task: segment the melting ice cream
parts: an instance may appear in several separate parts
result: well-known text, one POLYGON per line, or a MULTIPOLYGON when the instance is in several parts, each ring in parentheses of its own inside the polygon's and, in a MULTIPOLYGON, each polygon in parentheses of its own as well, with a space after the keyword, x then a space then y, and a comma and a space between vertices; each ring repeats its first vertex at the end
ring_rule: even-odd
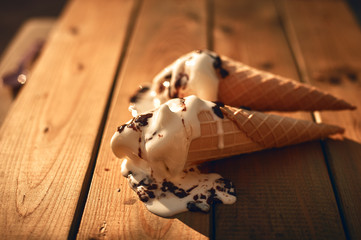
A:
POLYGON ((289 118, 225 106, 221 108, 212 101, 222 100, 226 105, 251 107, 252 109, 293 111, 295 110, 346 109, 356 108, 342 100, 309 86, 268 73, 263 72, 222 57, 223 61, 214 52, 198 50, 182 56, 156 76, 151 86, 142 86, 131 99, 130 109, 134 118, 118 128, 111 141, 113 151, 118 158, 125 158, 122 165, 122 174, 129 179, 130 185, 151 212, 163 216, 170 216, 183 211, 208 211, 211 204, 221 202, 229 204, 236 200, 233 184, 217 174, 201 174, 196 167, 189 166, 190 163, 261 150, 267 148, 278 147, 326 137, 344 131, 340 127, 289 118), (204 127, 208 125, 211 141, 202 142, 204 137, 204 127), (204 114, 207 110, 211 115, 204 114), (224 120, 223 113, 227 116, 224 120))
MULTIPOLYGON (((135 117, 127 123, 119 127, 111 142, 112 150, 118 158, 126 158, 122 166, 122 172, 128 179, 131 186, 150 211, 162 216, 170 216, 183 211, 189 210, 208 211, 211 204, 216 202, 233 203, 236 199, 233 184, 217 174, 201 174, 196 167, 187 166, 187 156, 190 143, 201 135, 198 113, 204 110, 216 111, 217 105, 211 102, 202 100, 194 96, 183 98, 178 98, 170 100, 158 108, 135 117)), ((221 117, 212 112, 215 121, 221 121, 221 117)), ((218 146, 223 146, 221 137, 218 146)))

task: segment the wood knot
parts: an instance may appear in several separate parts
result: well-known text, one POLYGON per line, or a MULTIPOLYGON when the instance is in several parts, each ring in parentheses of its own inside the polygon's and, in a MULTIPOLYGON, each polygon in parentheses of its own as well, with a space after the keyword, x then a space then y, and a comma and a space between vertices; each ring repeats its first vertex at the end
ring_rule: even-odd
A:
POLYGON ((70 25, 69 30, 72 35, 77 35, 79 32, 78 28, 75 26, 71 26, 70 25))
POLYGON ((124 202, 124 205, 131 205, 135 204, 137 200, 134 198, 128 198, 130 199, 126 199, 124 202))
POLYGON ((200 20, 200 18, 198 14, 194 12, 187 12, 186 15, 188 18, 196 22, 199 22, 200 20))
POLYGON ((223 33, 230 34, 234 32, 233 28, 231 26, 227 25, 220 25, 220 29, 223 33))
POLYGON ((82 63, 78 63, 77 66, 78 71, 82 71, 84 69, 84 65, 82 63))
POLYGON ((274 68, 274 64, 271 62, 268 61, 264 62, 260 64, 260 68, 264 70, 269 70, 273 68, 274 68))
POLYGON ((342 84, 343 81, 348 81, 353 83, 358 82, 359 78, 358 73, 358 71, 348 66, 341 66, 330 69, 327 69, 316 73, 312 76, 316 81, 330 83, 328 84, 334 85, 338 85, 342 84))

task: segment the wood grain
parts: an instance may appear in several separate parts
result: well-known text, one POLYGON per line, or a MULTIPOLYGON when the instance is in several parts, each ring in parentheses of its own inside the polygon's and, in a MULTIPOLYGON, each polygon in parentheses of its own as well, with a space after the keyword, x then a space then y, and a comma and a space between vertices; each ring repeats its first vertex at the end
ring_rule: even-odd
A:
POLYGON ((361 31, 346 2, 342 1, 291 1, 279 1, 280 9, 287 24, 287 32, 293 49, 298 49, 296 57, 301 64, 300 68, 306 80, 317 86, 335 94, 350 102, 359 108, 355 111, 323 112, 318 115, 320 121, 339 125, 346 128, 345 141, 326 141, 325 149, 338 196, 341 210, 344 216, 346 232, 351 239, 361 239, 361 221, 359 217, 361 213, 361 188, 360 184, 361 180, 361 99, 360 95, 361 89, 361 50, 360 46, 361 38, 361 31))
POLYGON ((9 74, 17 70, 21 61, 29 51, 34 48, 36 44, 40 42, 45 40, 55 23, 56 22, 54 18, 34 18, 28 20, 23 24, 14 38, 6 49, 0 59, 0 127, 14 99, 12 90, 10 87, 3 85, 2 78, 7 74, 9 74))
MULTIPOLYGON (((236 184, 238 200, 235 205, 217 207, 215 216, 216 230, 216 238, 223 239, 344 239, 345 237, 329 177, 320 144, 318 141, 246 155, 237 156, 214 163, 214 170, 221 173, 224 177, 229 178, 236 184)), ((245 1, 231 2, 215 0, 215 14, 214 45, 215 51, 241 61, 254 67, 295 79, 298 79, 297 71, 277 14, 273 1, 264 0, 260 1, 245 1)), ((311 120, 309 113, 296 113, 289 116, 311 120)))
POLYGON ((179 214, 175 218, 167 219, 159 217, 149 212, 139 200, 136 194, 129 188, 127 180, 120 173, 120 160, 115 158, 110 149, 110 140, 117 127, 130 119, 131 115, 128 111, 129 99, 135 92, 140 84, 152 81, 153 77, 161 70, 181 55, 198 48, 206 48, 206 22, 205 1, 172 1, 148 0, 143 2, 130 43, 127 49, 126 56, 122 65, 121 73, 116 85, 113 98, 97 161, 90 191, 78 235, 79 239, 97 238, 122 239, 205 239, 208 235, 209 215, 197 213, 189 213, 179 214))
POLYGON ((0 158, 1 194, 0 227, 2 231, 1 239, 15 239, 30 238, 34 239, 67 238, 73 220, 83 184, 96 140, 116 68, 121 49, 124 32, 131 2, 125 1, 76 0, 70 2, 46 45, 44 50, 36 64, 31 78, 15 101, 0 130, 0 158))

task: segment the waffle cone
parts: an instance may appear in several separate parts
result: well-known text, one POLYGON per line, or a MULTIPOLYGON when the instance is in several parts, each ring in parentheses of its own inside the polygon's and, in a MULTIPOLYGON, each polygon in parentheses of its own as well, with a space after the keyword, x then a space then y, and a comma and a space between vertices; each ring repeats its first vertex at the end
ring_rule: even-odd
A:
POLYGON ((253 110, 266 111, 271 110, 288 111, 306 110, 304 111, 330 110, 355 109, 356 107, 328 93, 311 86, 286 78, 252 68, 248 66, 230 59, 226 57, 222 57, 222 67, 230 73, 223 78, 219 75, 220 83, 219 81, 218 99, 225 104, 232 106, 249 108, 253 110))
POLYGON ((344 129, 337 126, 322 124, 317 124, 311 121, 295 119, 293 118, 247 110, 234 108, 226 106, 221 108, 224 118, 220 121, 215 121, 211 111, 203 111, 198 114, 198 118, 201 126, 201 136, 191 142, 188 153, 187 164, 191 165, 235 155, 253 152, 274 147, 280 147, 323 138, 338 133, 343 133, 344 129))

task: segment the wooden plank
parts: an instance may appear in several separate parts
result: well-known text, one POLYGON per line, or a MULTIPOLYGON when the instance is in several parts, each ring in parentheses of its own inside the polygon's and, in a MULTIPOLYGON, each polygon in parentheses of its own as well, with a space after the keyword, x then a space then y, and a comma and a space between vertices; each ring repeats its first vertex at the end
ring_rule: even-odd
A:
POLYGON ((110 140, 117 127, 131 119, 131 115, 128 111, 129 99, 135 92, 139 85, 146 82, 150 82, 157 73, 181 55, 197 48, 201 49, 206 47, 206 22, 205 1, 174 1, 148 0, 143 2, 136 25, 123 65, 120 77, 115 88, 115 92, 98 157, 88 199, 78 234, 79 239, 97 238, 122 239, 202 239, 207 238, 209 230, 209 215, 198 213, 189 213, 179 214, 175 218, 167 219, 159 217, 147 211, 142 202, 139 201, 137 195, 129 188, 127 180, 120 173, 120 160, 115 158, 110 149, 110 140))
POLYGON ((12 89, 8 86, 3 85, 2 78, 8 74, 12 73, 18 69, 20 63, 27 54, 41 41, 45 41, 46 38, 54 25, 56 20, 53 18, 34 18, 25 22, 19 30, 17 34, 6 49, 0 60, 0 127, 13 101, 12 89))
MULTIPOLYGON (((318 141, 251 154, 238 156, 217 162, 214 166, 215 171, 230 179, 235 183, 238 199, 237 204, 229 206, 221 205, 217 207, 215 216, 216 228, 216 238, 223 239, 344 239, 345 237, 322 151, 318 141)), ((215 14, 214 43, 215 51, 246 63, 252 66, 298 80, 297 71, 289 48, 281 27, 276 9, 273 1, 268 0, 256 1, 239 1, 235 2, 216 0, 214 10, 215 14)), ((301 112, 287 115, 311 120, 309 113, 301 112)))
POLYGON ((76 210, 81 197, 82 185, 86 183, 86 176, 106 104, 113 81, 122 44, 131 1, 74 0, 70 2, 45 47, 35 67, 31 78, 19 95, 4 122, 0 131, 0 156, 1 196, 0 224, 3 239, 20 239, 24 238, 41 239, 57 238, 64 239, 68 237, 76 210))
POLYGON ((325 146, 328 160, 338 196, 341 210, 344 216, 347 233, 351 239, 361 239, 361 219, 360 221, 361 207, 360 201, 361 197, 361 127, 361 99, 360 95, 361 65, 361 31, 346 2, 342 1, 280 1, 280 8, 287 23, 287 30, 293 49, 296 49, 296 57, 301 64, 300 69, 305 79, 313 84, 345 99, 358 107, 357 111, 323 112, 319 115, 320 121, 339 125, 346 128, 345 141, 326 141, 325 146))

